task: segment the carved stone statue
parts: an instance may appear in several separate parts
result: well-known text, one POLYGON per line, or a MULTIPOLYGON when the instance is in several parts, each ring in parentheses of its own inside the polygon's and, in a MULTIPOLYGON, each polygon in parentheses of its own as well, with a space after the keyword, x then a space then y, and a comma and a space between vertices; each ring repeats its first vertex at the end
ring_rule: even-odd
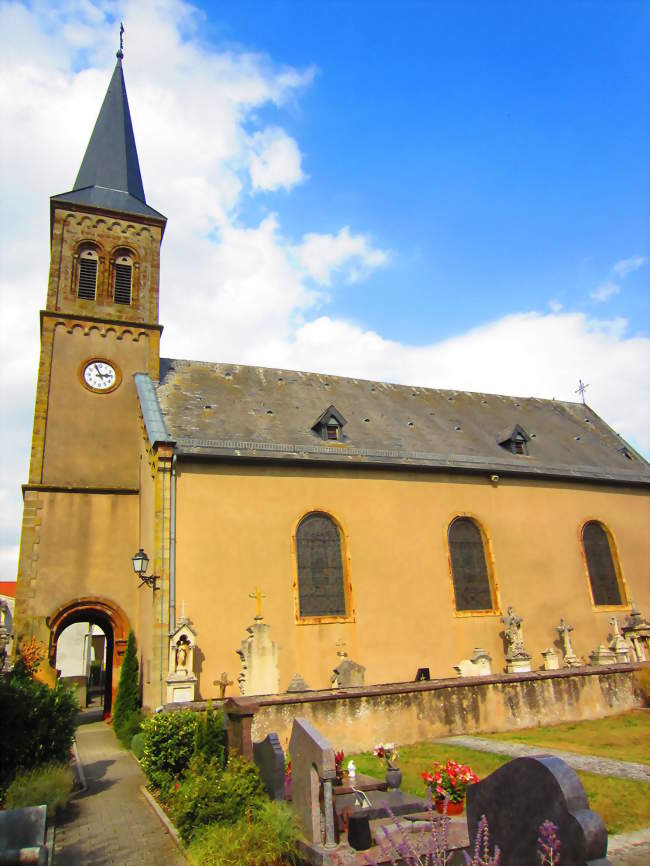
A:
POLYGON ((189 643, 185 635, 182 635, 176 644, 175 655, 175 670, 177 671, 187 672, 187 663, 189 652, 189 643))
POLYGON ((556 627, 562 643, 564 658, 564 667, 576 667, 581 665, 581 661, 575 654, 571 643, 570 634, 573 629, 573 626, 568 625, 562 616, 559 627, 556 627))
POLYGON ((523 638, 522 618, 515 613, 511 605, 507 610, 506 616, 502 617, 501 621, 504 625, 506 648, 506 668, 509 673, 520 672, 526 672, 531 670, 530 663, 531 657, 527 652, 524 645, 523 638))

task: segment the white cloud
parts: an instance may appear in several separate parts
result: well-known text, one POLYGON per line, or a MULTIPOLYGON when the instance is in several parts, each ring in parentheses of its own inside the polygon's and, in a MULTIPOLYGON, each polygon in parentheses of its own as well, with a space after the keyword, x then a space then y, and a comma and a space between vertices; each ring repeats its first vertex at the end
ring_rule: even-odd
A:
POLYGON ((257 132, 252 136, 250 164, 250 175, 253 188, 265 191, 272 191, 282 188, 287 190, 306 179, 301 167, 301 156, 297 143, 281 129, 276 127, 270 127, 262 131, 257 132))
POLYGON ((563 304, 556 299, 551 299, 548 303, 549 309, 554 313, 559 313, 563 308, 563 304))
POLYGON ((621 291, 621 286, 618 284, 611 281, 606 281, 601 284, 594 291, 590 293, 590 298, 597 302, 604 302, 621 291))
POLYGON ((303 273, 322 285, 330 285, 333 273, 337 271, 343 271, 346 282, 353 283, 367 276, 373 270, 389 263, 389 252, 374 248, 370 237, 360 234, 352 235, 348 226, 344 226, 336 235, 309 233, 304 236, 301 243, 293 247, 292 251, 303 273))
POLYGON ((636 256, 620 260, 613 265, 612 270, 613 273, 623 278, 628 275, 628 274, 637 270, 646 262, 646 258, 642 256, 636 256))

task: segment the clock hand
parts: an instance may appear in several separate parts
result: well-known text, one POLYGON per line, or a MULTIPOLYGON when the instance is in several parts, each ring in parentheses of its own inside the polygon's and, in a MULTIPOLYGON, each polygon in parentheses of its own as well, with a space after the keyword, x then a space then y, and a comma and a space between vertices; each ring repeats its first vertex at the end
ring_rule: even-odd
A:
POLYGON ((97 364, 95 364, 94 366, 97 374, 101 378, 105 378, 109 375, 107 373, 105 374, 100 371, 97 364))

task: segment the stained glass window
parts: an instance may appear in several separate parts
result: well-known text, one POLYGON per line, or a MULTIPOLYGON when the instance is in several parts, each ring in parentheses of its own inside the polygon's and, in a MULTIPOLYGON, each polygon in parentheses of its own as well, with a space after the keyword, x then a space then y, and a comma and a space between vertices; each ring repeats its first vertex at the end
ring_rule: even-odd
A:
POLYGON ((599 605, 622 605, 621 594, 609 540, 606 532, 602 525, 593 521, 584 525, 582 532, 582 538, 591 586, 594 604, 599 605))
POLYGON ((493 609, 493 603, 482 536, 479 527, 470 519, 461 517, 454 520, 449 526, 448 535, 456 609, 458 611, 489 610, 493 609))
POLYGON ((341 542, 338 526, 329 516, 321 512, 315 512, 306 516, 299 524, 296 535, 299 607, 300 616, 346 616, 346 607, 341 542))

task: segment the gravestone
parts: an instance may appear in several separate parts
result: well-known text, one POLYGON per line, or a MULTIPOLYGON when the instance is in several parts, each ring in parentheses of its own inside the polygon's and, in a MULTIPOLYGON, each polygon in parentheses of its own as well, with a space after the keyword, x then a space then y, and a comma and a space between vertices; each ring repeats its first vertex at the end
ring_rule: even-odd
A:
POLYGON ((543 658, 543 670, 558 670, 560 666, 559 661, 559 653, 552 647, 548 647, 547 649, 543 650, 541 654, 543 658))
POLYGON ((523 618, 517 615, 511 605, 500 621, 504 624, 504 636, 506 647, 505 657, 506 661, 506 671, 510 673, 531 672, 531 657, 525 649, 523 635, 523 618))
POLYGON ((632 646, 627 642, 621 633, 617 618, 613 617, 608 621, 612 627, 612 631, 611 640, 609 645, 616 658, 617 663, 628 663, 632 660, 633 654, 632 646))
POLYGON ((48 862, 48 850, 45 844, 46 826, 46 806, 40 806, 0 811, 0 862, 10 864, 31 863, 37 866, 45 866, 48 862))
POLYGON ((634 655, 636 661, 645 661, 648 657, 648 652, 650 648, 650 622, 642 615, 635 602, 630 601, 631 613, 627 619, 623 627, 623 635, 628 639, 631 644, 634 655))
POLYGON ((240 656, 242 670, 238 677, 239 688, 243 695, 254 695, 275 694, 279 693, 279 666, 278 662, 279 652, 278 645, 270 638, 270 626, 262 621, 261 617, 255 617, 254 625, 247 627, 248 637, 241 642, 241 648, 235 652, 240 656))
POLYGON ((258 768, 263 783, 269 797, 273 800, 285 800, 285 756, 277 734, 273 731, 262 741, 253 743, 253 753, 254 761, 258 768))
POLYGON ((511 761, 480 782, 467 788, 467 818, 470 848, 474 847, 479 822, 483 814, 487 817, 491 844, 499 847, 501 851, 500 866, 540 866, 537 854, 539 829, 545 821, 552 821, 558 828, 557 834, 561 842, 560 861, 563 866, 612 866, 605 858, 607 849, 607 832, 600 816, 590 810, 586 794, 575 772, 561 759, 544 755, 537 757, 523 757, 511 761))
POLYGON ((365 681, 365 667, 355 662, 348 658, 343 658, 334 670, 332 675, 331 682, 333 688, 343 688, 363 686, 365 681))
POLYGON ((292 765, 292 804, 298 820, 308 841, 318 846, 324 841, 326 848, 336 847, 334 831, 334 818, 332 786, 336 778, 335 755, 333 747, 306 719, 297 717, 293 721, 292 732, 289 745, 292 765))
POLYGON ((590 662, 592 666, 611 665, 616 663, 616 654, 608 647, 602 643, 589 654, 590 662))
POLYGON ((287 689, 288 693, 298 692, 302 692, 311 691, 309 686, 304 679, 300 673, 295 673, 287 689))
POLYGON ((487 651, 479 647, 476 647, 470 659, 462 659, 454 668, 460 677, 465 677, 486 676, 491 675, 491 658, 487 651))

